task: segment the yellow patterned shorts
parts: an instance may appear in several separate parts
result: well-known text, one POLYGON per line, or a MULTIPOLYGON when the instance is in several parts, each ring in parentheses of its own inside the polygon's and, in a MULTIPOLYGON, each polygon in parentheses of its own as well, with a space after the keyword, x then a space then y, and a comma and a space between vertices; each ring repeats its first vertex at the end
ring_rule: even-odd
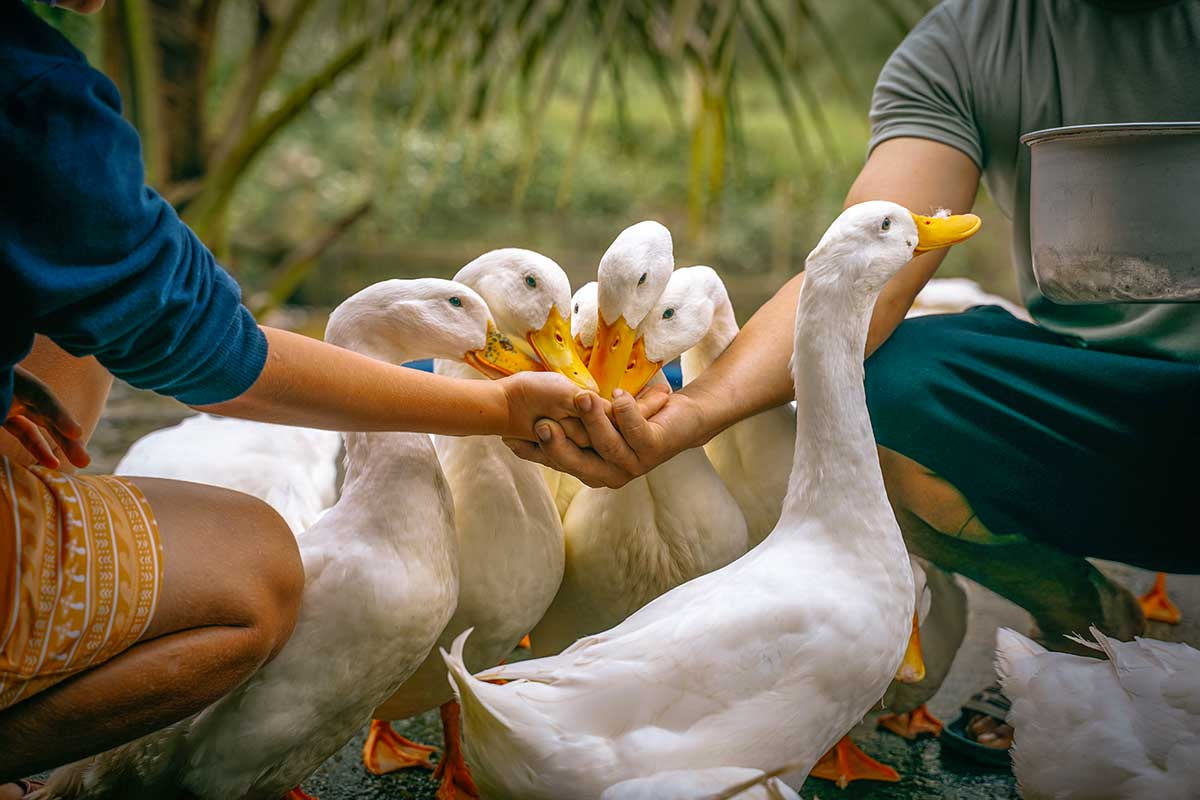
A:
POLYGON ((38 467, 25 468, 0 457, 0 709, 7 708, 81 671, 100 664, 132 646, 149 627, 161 589, 163 560, 158 526, 144 496, 134 485, 120 478, 108 476, 76 476, 38 467))

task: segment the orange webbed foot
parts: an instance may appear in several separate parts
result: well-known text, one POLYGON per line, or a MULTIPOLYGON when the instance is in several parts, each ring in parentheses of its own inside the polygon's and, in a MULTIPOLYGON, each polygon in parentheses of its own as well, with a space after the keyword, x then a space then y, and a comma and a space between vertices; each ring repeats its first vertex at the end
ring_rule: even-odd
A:
POLYGON ((444 745, 444 754, 438 763, 433 776, 440 783, 436 794, 437 800, 479 800, 480 796, 464 758, 461 745, 461 710, 457 701, 450 701, 442 705, 440 710, 443 725, 444 745))
POLYGON ((810 775, 819 778, 834 781, 839 788, 845 788, 852 780, 870 780, 886 782, 899 782, 900 776, 894 769, 873 759, 862 751, 846 735, 813 767, 810 775))
POLYGON ((1170 599, 1166 591, 1166 575, 1160 571, 1156 577, 1155 582, 1151 590, 1139 598, 1139 603, 1147 620, 1151 620, 1171 624, 1178 624, 1182 618, 1182 614, 1180 610, 1170 599))
POLYGON ((531 650, 531 642, 530 635, 526 634, 520 641, 517 645, 517 649, 531 650))
POLYGON ((368 771, 379 776, 402 769, 416 767, 432 770, 436 767, 430 756, 436 752, 436 748, 414 742, 396 733, 389 722, 378 720, 372 720, 368 736, 364 743, 362 756, 364 765, 368 771))
POLYGON ((939 736, 943 728, 943 723, 930 712, 926 705, 922 704, 915 710, 902 714, 886 714, 879 717, 876 725, 912 741, 922 734, 928 734, 934 736, 939 736))
POLYGON ((318 800, 317 798, 304 792, 298 785, 283 796, 282 800, 318 800))

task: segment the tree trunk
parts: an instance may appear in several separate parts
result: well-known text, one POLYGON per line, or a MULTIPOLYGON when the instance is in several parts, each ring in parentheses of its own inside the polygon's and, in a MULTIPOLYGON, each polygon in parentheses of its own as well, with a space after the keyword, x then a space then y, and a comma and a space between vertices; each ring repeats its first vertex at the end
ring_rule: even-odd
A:
MULTIPOLYGON (((209 66, 212 53, 219 0, 203 0, 197 4, 174 0, 151 0, 160 66, 159 93, 160 111, 163 132, 168 143, 164 189, 171 191, 176 184, 187 184, 204 178, 208 167, 205 150, 206 128, 205 109, 209 66)), ((186 204, 186 195, 176 195, 182 206, 186 204)))

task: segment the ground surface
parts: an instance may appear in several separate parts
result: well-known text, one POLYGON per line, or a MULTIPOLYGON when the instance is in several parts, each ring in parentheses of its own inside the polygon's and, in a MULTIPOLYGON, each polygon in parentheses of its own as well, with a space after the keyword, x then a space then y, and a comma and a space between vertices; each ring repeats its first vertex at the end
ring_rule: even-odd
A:
MULTIPOLYGON (((859 798, 904 799, 997 800, 1017 797, 1014 779, 1008 772, 979 767, 947 751, 937 739, 927 739, 914 744, 887 733, 878 733, 865 727, 853 735, 864 751, 896 768, 904 777, 899 784, 855 783, 843 792, 828 782, 808 780, 801 793, 805 798, 853 800, 859 798)), ((933 712, 948 723, 958 714, 958 704, 993 679, 991 662, 995 627, 1003 625, 1027 632, 1030 624, 1028 616, 1016 606, 967 581, 971 614, 967 637, 948 678, 931 705, 933 712)), ((384 777, 371 776, 362 767, 360 757, 363 732, 305 783, 304 789, 322 800, 433 800, 436 787, 426 773, 415 770, 384 777)), ((108 412, 92 442, 96 471, 110 470, 131 442, 148 431, 177 421, 187 411, 173 402, 117 386, 110 401, 108 412)), ((1169 586, 1172 597, 1185 613, 1184 623, 1178 626, 1152 625, 1149 636, 1200 644, 1200 577, 1172 577, 1169 586)), ((440 725, 436 711, 396 726, 399 732, 413 740, 439 745, 440 725)), ((1153 576, 1148 572, 1106 563, 1102 567, 1139 592, 1149 587, 1153 576)))

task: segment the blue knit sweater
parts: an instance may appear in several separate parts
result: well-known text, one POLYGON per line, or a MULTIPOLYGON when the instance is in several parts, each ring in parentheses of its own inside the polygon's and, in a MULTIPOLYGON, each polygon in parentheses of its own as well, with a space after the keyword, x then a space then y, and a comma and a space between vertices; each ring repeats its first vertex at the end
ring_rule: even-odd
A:
POLYGON ((110 372, 136 386, 172 396, 188 404, 214 403, 238 396, 256 380, 265 362, 268 344, 241 300, 239 287, 165 201, 144 183, 139 137, 121 115, 119 92, 105 76, 88 65, 82 54, 17 0, 0 0, 0 420, 11 406, 13 367, 29 352, 35 332, 45 335, 73 355, 94 355, 110 372))

